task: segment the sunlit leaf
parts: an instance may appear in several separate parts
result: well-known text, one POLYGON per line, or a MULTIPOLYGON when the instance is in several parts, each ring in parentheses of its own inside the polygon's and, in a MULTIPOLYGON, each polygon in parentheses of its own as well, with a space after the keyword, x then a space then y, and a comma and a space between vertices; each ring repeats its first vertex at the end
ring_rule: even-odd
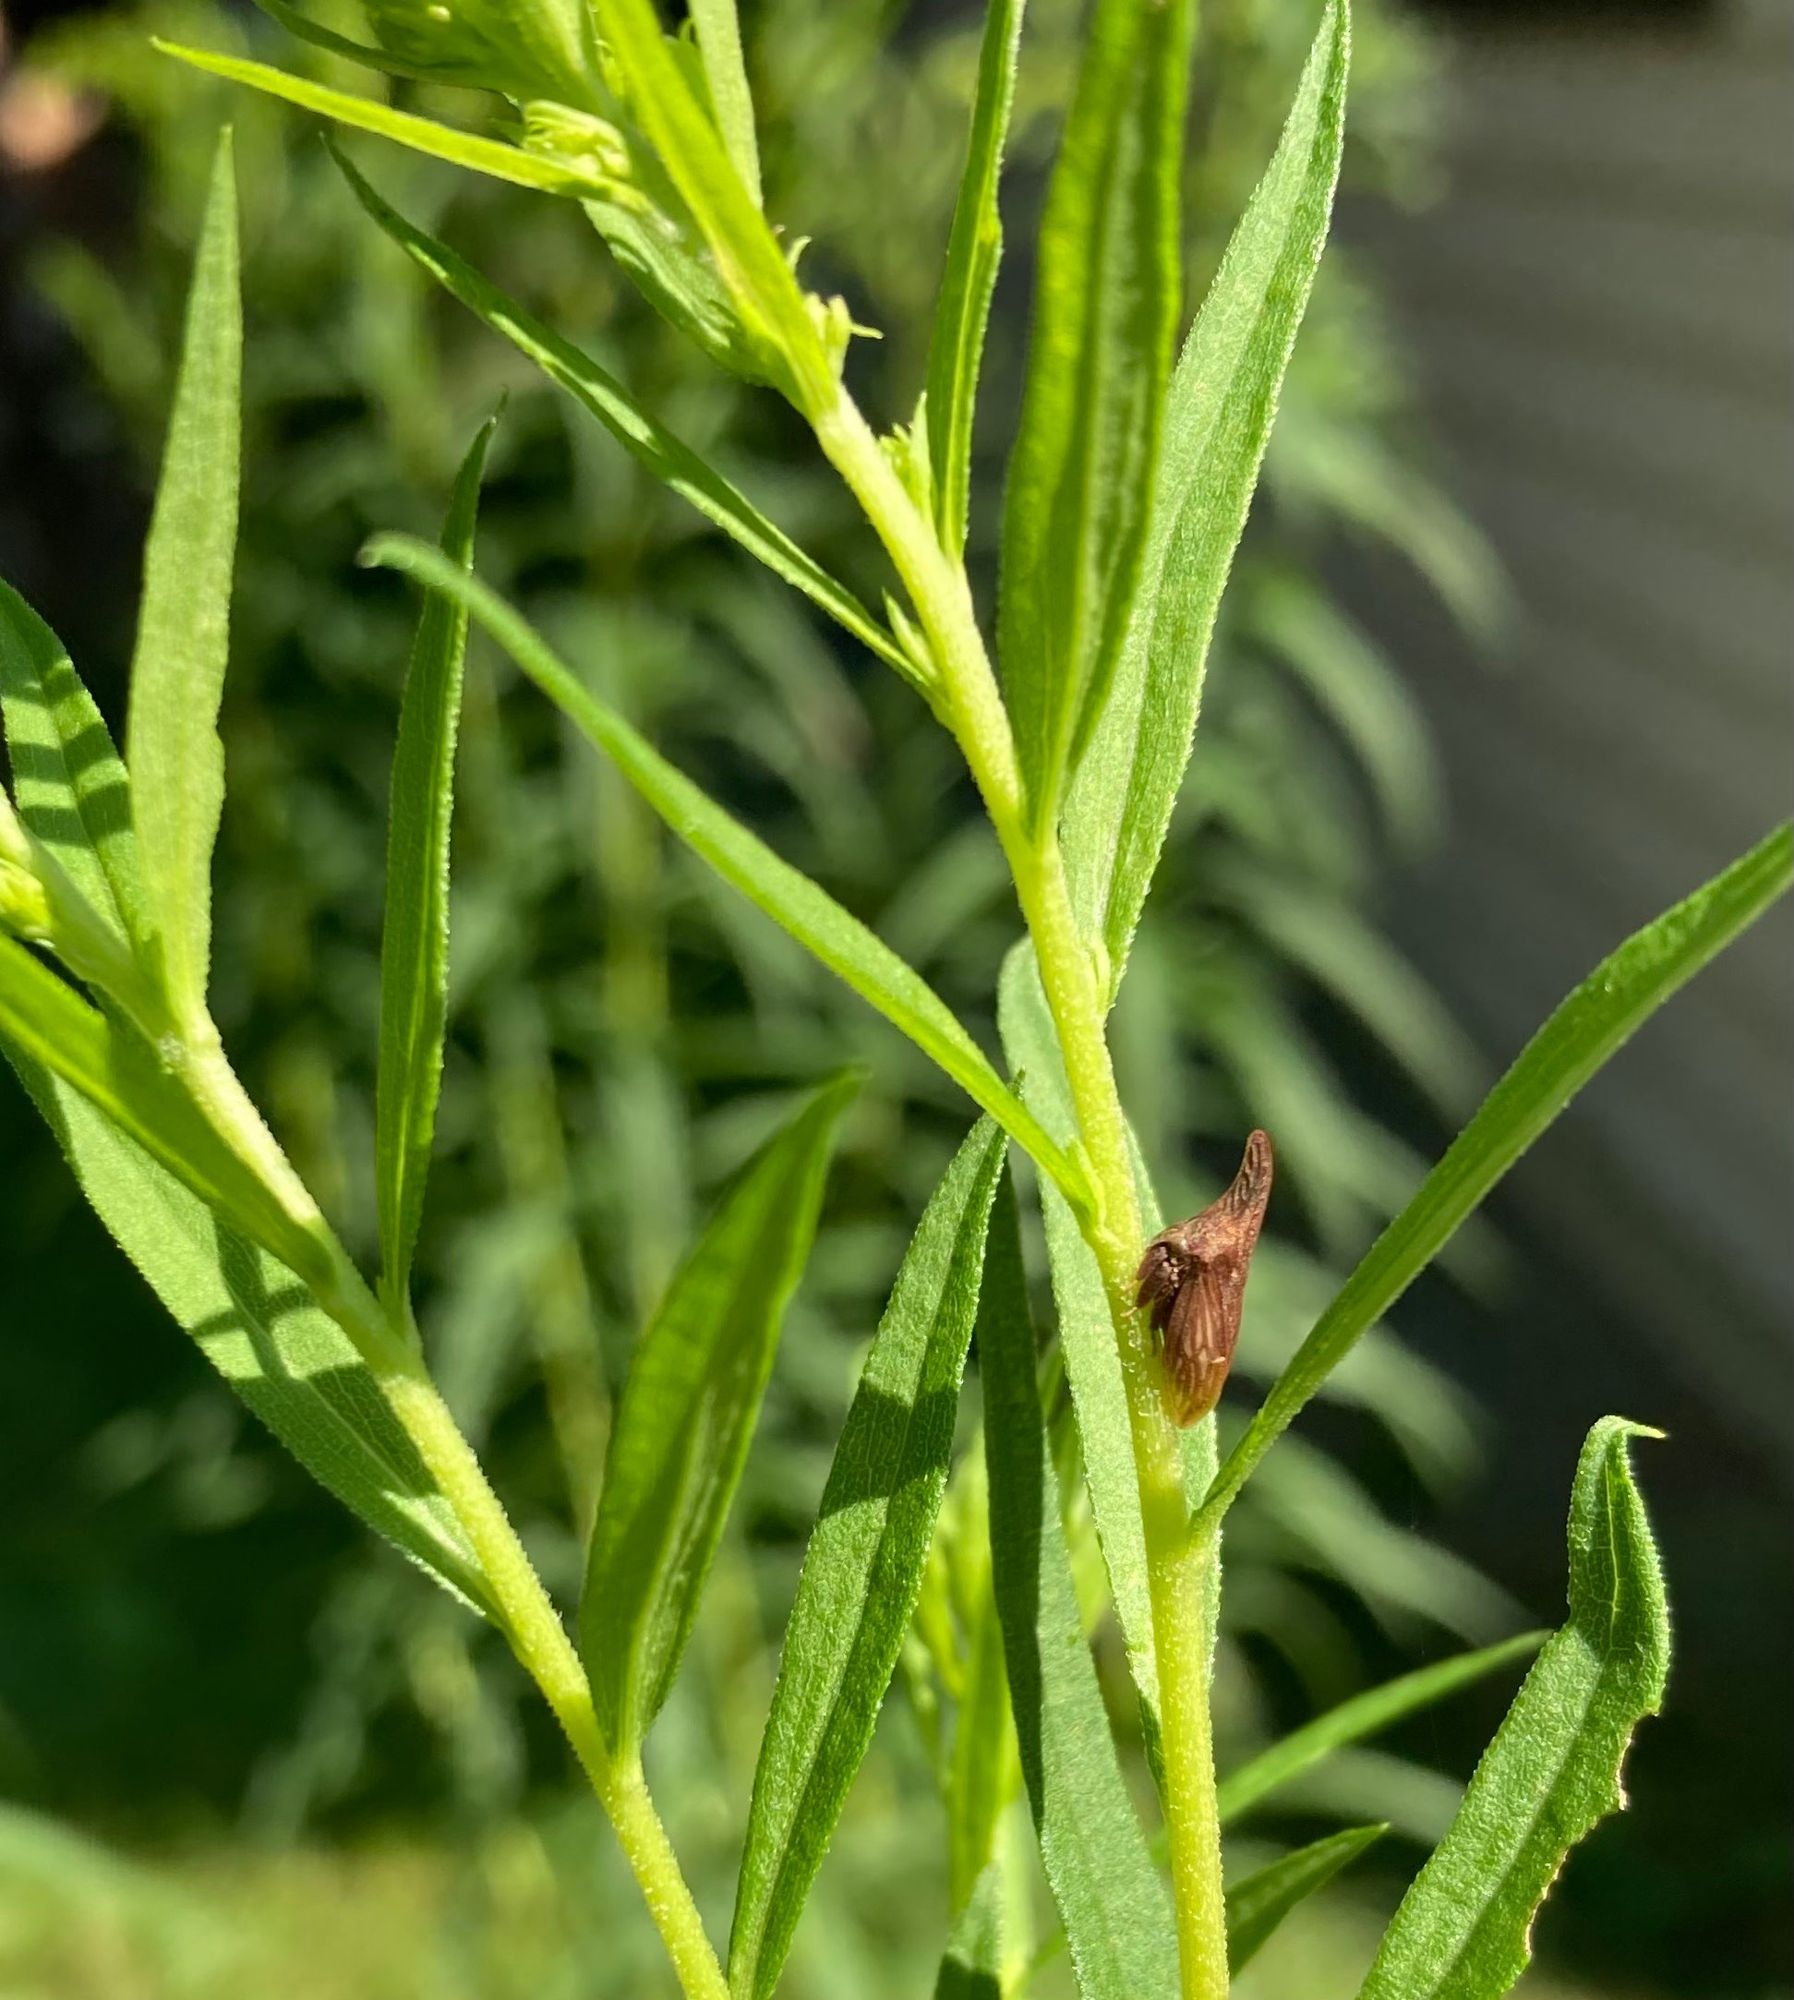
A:
POLYGON ((383 536, 371 544, 363 559, 400 569, 465 602, 471 612, 693 851, 906 1034, 991 1116, 1076 1200, 1086 1196, 1083 1175, 1003 1082, 961 1024, 921 978, 811 880, 792 868, 665 761, 611 709, 592 695, 519 615, 477 580, 464 577, 426 545, 406 537, 383 536))
POLYGON ((967 531, 971 441, 981 359, 1002 245, 998 184, 1013 95, 1024 0, 988 0, 968 142, 932 330, 927 373, 927 424, 938 533, 948 554, 963 555, 967 531))
POLYGON ((161 975, 176 1018, 185 1025, 205 1019, 210 942, 211 860, 224 798, 224 761, 216 726, 228 657, 229 614, 237 522, 241 343, 235 184, 228 130, 215 157, 190 291, 173 404, 145 552, 142 595, 132 666, 126 748, 144 903, 159 946, 161 975))
POLYGON ((1123 1780, 1093 1662, 1083 1634, 1037 1382, 1035 1341, 1026 1292, 1012 1183, 1006 1177, 993 1219, 977 1333, 984 1391, 993 1575, 1021 1758, 1043 1861, 1084 2000, 1170 2000, 1179 1990, 1170 1906, 1123 1780))
POLYGON ((1405 1208, 1374 1243, 1272 1388, 1224 1464, 1202 1506, 1202 1524, 1212 1528, 1254 1468, 1362 1332, 1384 1314, 1531 1143, 1549 1126, 1577 1092, 1669 996, 1780 897, 1794 879, 1794 831, 1784 824, 1698 891, 1632 936, 1571 993, 1529 1043, 1405 1208))
POLYGON ((599 364, 499 290, 445 245, 397 214, 339 152, 337 161, 365 210, 422 269, 574 396, 648 470, 900 672, 912 672, 909 658, 844 586, 840 585, 737 489, 649 416, 599 364))
POLYGON ((844 1424, 787 1625, 775 1691, 757 1765, 729 1953, 731 1990, 754 2000, 772 1992, 806 1898, 866 1749, 911 1616, 948 1473, 960 1385, 978 1304, 991 1206, 1007 1143, 989 1118, 979 1121, 938 1185, 905 1256, 844 1424))
POLYGON ((818 1091, 739 1173, 679 1267, 657 1312, 639 1341, 616 1417, 588 1558, 578 1638, 601 1730, 615 1757, 632 1757, 672 1684, 746 1459, 784 1315, 814 1238, 833 1130, 858 1080, 847 1075, 818 1091))
POLYGON ((1055 819, 1063 781, 1103 704, 1134 594, 1164 413, 1165 385, 1180 309, 1179 191, 1193 15, 1191 0, 1097 0, 1039 235, 1037 281, 1023 409, 1008 472, 1001 554, 999 652, 1033 827, 1043 832, 1055 819))
POLYGON ((1547 1641, 1467 1789, 1457 1817, 1396 1912, 1360 1993, 1360 2000, 1494 2000, 1511 1989, 1529 1962, 1534 1916, 1573 1846, 1625 1802, 1619 1779, 1624 1757, 1639 1720, 1658 1711, 1666 1682, 1671 1648, 1668 1612, 1657 1554, 1628 1459, 1629 1438, 1655 1434, 1619 1418, 1606 1418, 1593 1429, 1581 1453, 1571 1504, 1569 1530, 1569 1622, 1547 1641))
MULTIPOLYGON (((454 769, 468 622, 466 609, 434 592, 427 594, 415 634, 404 687, 392 772, 382 944, 379 1059, 376 1090, 376 1186, 384 1294, 395 1308, 405 1303, 432 1150, 447 1013, 449 872, 454 769)), ((495 418, 483 426, 460 468, 441 538, 443 554, 466 571, 472 569, 480 481, 495 418)))
POLYGON ((1344 0, 1333 0, 1326 10, 1275 155, 1231 239, 1171 381, 1140 581, 1113 685, 1067 802, 1063 833, 1074 904, 1087 935, 1106 950, 1112 994, 1119 984, 1189 756, 1212 624, 1249 508, 1285 370, 1325 239, 1342 146, 1350 17, 1344 0))
POLYGON ((761 197, 760 170, 753 105, 745 67, 740 24, 735 0, 690 0, 690 17, 696 33, 710 98, 727 152, 750 195, 757 203, 761 197))

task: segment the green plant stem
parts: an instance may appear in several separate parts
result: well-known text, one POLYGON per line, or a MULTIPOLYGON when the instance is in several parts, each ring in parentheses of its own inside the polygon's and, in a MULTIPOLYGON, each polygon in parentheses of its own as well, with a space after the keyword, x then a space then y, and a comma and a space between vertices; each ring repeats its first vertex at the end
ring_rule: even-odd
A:
POLYGON ((464 1532, 487 1585, 498 1624, 559 1722, 610 1820, 689 2000, 729 2000, 725 1976, 648 1792, 637 1756, 613 1756, 600 1732, 584 1667, 472 1447, 444 1403, 409 1332, 384 1308, 329 1228, 230 1067, 209 1022, 203 1046, 188 1046, 180 1066, 197 1101, 241 1157, 255 1165, 318 1250, 319 1269, 302 1274, 321 1307, 341 1326, 365 1361, 464 1532))
POLYGON ((1166 1409, 1160 1365, 1133 1304, 1133 1278, 1143 1239, 1127 1131, 1110 1060, 1097 965, 1075 922, 1055 827, 1036 842, 1026 831, 1026 803, 1010 725, 979 627, 963 566, 949 561, 852 400, 842 391, 834 405, 812 418, 819 441, 882 539, 914 604, 939 672, 937 707, 959 740, 1010 866, 1058 1038, 1077 1120, 1088 1197, 1079 1207, 1080 1225, 1101 1270, 1123 1366, 1143 1521, 1157 1671, 1166 1815, 1183 2000, 1226 2000, 1228 1975, 1219 1829, 1210 1721, 1208 1592, 1213 1582, 1207 1546, 1191 1539, 1178 1433, 1166 1409))

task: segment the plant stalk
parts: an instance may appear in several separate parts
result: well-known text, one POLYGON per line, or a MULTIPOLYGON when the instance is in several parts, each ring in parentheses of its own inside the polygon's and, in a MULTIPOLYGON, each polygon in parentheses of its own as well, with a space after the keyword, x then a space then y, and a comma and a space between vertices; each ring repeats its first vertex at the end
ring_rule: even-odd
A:
POLYGON ((1159 1694, 1163 1786, 1183 2000, 1227 2000, 1228 1966, 1210 1710, 1207 1546, 1191 1539, 1178 1432, 1166 1409, 1160 1363, 1133 1304, 1134 1272, 1143 1241, 1127 1128, 1115 1083, 1095 962, 1075 922, 1055 827, 1036 840, 1026 830, 1027 804, 1010 725, 977 621, 963 565, 949 561, 850 397, 842 390, 834 407, 811 419, 823 449, 861 503, 910 594, 940 672, 940 708, 959 741, 1009 863, 1057 1034, 1077 1122, 1090 1198, 1078 1211, 1081 1228, 1101 1270, 1123 1367, 1143 1522, 1159 1694))

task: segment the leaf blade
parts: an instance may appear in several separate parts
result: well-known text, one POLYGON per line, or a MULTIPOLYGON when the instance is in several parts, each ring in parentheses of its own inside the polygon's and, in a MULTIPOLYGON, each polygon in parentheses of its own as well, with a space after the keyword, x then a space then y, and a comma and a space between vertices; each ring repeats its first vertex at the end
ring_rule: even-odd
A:
POLYGON ((992 1860, 980 1874, 971 1895, 956 1918, 934 1987, 934 2000, 1002 2000, 1003 1888, 1001 1864, 992 1860))
MULTIPOLYGON (((406 1300, 432 1150, 447 1018, 449 881, 454 771, 468 625, 466 610, 436 593, 426 593, 416 628, 402 698, 391 776, 385 901, 380 958, 379 1054, 376 1081, 376 1192, 384 1297, 395 1307, 406 1300)), ((482 425, 458 473, 440 539, 443 554, 465 572, 472 570, 479 492, 486 454, 497 420, 482 425)))
POLYGON ((1180 307, 1179 177, 1193 19, 1190 0, 1098 0, 1040 230, 1038 276, 1020 428, 1011 457, 1003 518, 999 602, 999 655, 1035 834, 1055 823, 1063 779, 1104 696, 1135 584, 1160 433, 1163 395, 1180 307))
POLYGON ((1625 1753, 1639 1720, 1657 1712, 1667 1680, 1671 1634, 1662 1577, 1646 1513, 1629 1468, 1627 1439, 1653 1431, 1611 1416, 1595 1426, 1582 1450, 1570 1507, 1568 1622, 1548 1640, 1469 1784, 1456 1819, 1399 1906, 1359 1995, 1364 2000, 1492 2000, 1510 1990, 1529 1962, 1531 1922, 1571 1848, 1625 1800, 1619 1779, 1625 1753))
POLYGON ((1075 1201, 1088 1199, 1084 1178, 1065 1152, 1003 1082, 962 1025, 918 975, 814 883, 775 854, 653 750, 619 716, 590 694, 517 613, 475 578, 462 578, 425 544, 390 534, 371 542, 363 560, 396 568, 464 600, 472 614, 506 649, 519 666, 616 766, 680 839, 921 1048, 1031 1155, 1075 1201))
POLYGON ((898 671, 911 672, 909 659, 860 602, 738 490, 647 413, 599 364, 492 284, 453 251, 395 211, 335 147, 332 153, 358 201, 394 242, 449 293, 532 360, 544 374, 575 397, 646 469, 898 671))
POLYGON ((1566 998, 1529 1042, 1405 1207, 1367 1252, 1268 1393, 1203 1500, 1198 1529, 1212 1528, 1257 1464, 1361 1333, 1384 1314, 1491 1189, 1584 1085, 1668 997, 1786 892, 1794 877, 1794 830, 1784 823, 1717 876, 1628 939, 1566 998))
POLYGON ((189 295, 174 397, 144 559, 142 598, 132 664, 126 752, 145 905, 159 942, 163 981, 178 1019, 187 1024, 204 1020, 210 944, 211 859, 224 798, 223 750, 215 727, 228 659, 229 616, 237 521, 242 333, 232 146, 227 129, 215 155, 189 295))
POLYGON ((1170 2000, 1179 1987, 1169 1905, 1123 1781, 1092 1659, 1084 1639, 1040 1400, 1012 1182, 1006 1176, 993 1220, 978 1333, 985 1392, 993 1576, 1022 1762, 1043 1861, 1085 2000, 1170 2000))
POLYGON ((754 109, 745 65, 740 24, 735 0, 691 0, 690 17, 696 32, 706 82, 728 156, 756 204, 761 201, 761 181, 754 109))
POLYGON ((956 1405, 977 1308, 990 1212, 1007 1142, 987 1117, 974 1126, 934 1193, 910 1243, 842 1430, 786 1630, 779 1671, 755 1775, 729 1953, 731 1991, 763 2000, 777 1982, 803 1904, 867 1746, 910 1619, 949 1470, 956 1405))
POLYGON ((1535 1630, 1426 1666, 1351 1698, 1288 1735, 1222 1779, 1217 1787, 1217 1807, 1224 1825, 1243 1816, 1276 1788, 1294 1779, 1340 1747, 1359 1742, 1481 1677, 1537 1651, 1547 1635, 1535 1630))
POLYGON ((15 799, 20 820, 60 864, 72 884, 121 943, 142 936, 145 929, 127 775, 101 715, 57 637, 18 594, 0 580, 0 711, 13 770, 15 799))
POLYGON ((743 1466, 771 1366, 784 1308, 799 1279, 819 1217, 824 1174, 833 1130, 858 1080, 845 1075, 818 1090, 737 1175, 679 1268, 637 1348, 618 1410, 590 1544, 578 1633, 600 1728, 617 1758, 632 1757, 672 1683, 743 1466))
POLYGON ((1236 1974, 1255 1956, 1291 1911, 1367 1850, 1388 1830, 1384 1823, 1349 1828, 1320 1839, 1271 1862, 1225 1892, 1230 1970, 1236 1974))
POLYGON ((1011 112, 1025 0, 988 0, 966 156, 950 231, 944 271, 931 334, 926 380, 929 455, 935 481, 936 529, 945 550, 956 559, 964 554, 968 522, 971 443, 978 377, 1003 240, 998 195, 1002 156, 1011 112))
POLYGON ((1329 0, 1274 158, 1239 223, 1172 376, 1141 576, 1110 697, 1070 791, 1064 831, 1068 874, 1080 923, 1109 953, 1111 997, 1119 982, 1187 762, 1214 616, 1247 514, 1287 362, 1324 243, 1342 146, 1350 33, 1347 0, 1329 0))
POLYGON ((365 1363, 336 1325, 310 1303, 286 1266, 219 1223, 203 1201, 70 1085, 8 1041, 5 1053, 62 1147, 84 1194, 106 1228, 164 1305, 237 1394, 314 1478, 362 1520, 482 1615, 494 1615, 475 1556, 365 1363))

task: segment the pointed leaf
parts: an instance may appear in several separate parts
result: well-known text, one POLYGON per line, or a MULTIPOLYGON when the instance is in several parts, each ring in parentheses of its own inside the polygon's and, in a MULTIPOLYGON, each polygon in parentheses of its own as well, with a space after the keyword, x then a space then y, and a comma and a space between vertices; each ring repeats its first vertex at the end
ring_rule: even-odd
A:
POLYGON ((851 593, 838 583, 737 489, 639 407, 620 384, 594 361, 487 281, 452 250, 406 220, 390 207, 339 151, 334 155, 358 200, 379 225, 425 271, 583 404, 642 465, 891 665, 909 674, 910 660, 851 593))
POLYGON ((128 779, 101 714, 52 631, 11 588, 0 581, 0 702, 19 818, 61 866, 70 881, 120 942, 144 931, 128 779))
POLYGON ((522 187, 575 198, 605 194, 604 184, 572 163, 525 150, 392 108, 382 100, 340 91, 256 61, 183 46, 152 36, 154 48, 199 70, 245 85, 342 124, 384 137, 419 152, 522 187))
POLYGON ((1342 145, 1350 16, 1344 0, 1330 0, 1276 153, 1234 234, 1171 380, 1145 557, 1115 683, 1068 800, 1063 834, 1074 904, 1087 935, 1107 949, 1112 993, 1119 983, 1188 759, 1215 614, 1250 504, 1284 373, 1326 235, 1342 145))
POLYGON ((327 1274, 319 1243, 285 1211, 260 1180, 224 1143, 134 1028, 90 1005, 14 938, 0 932, 0 1037, 15 1060, 37 1064, 92 1105, 201 1199, 255 1241, 312 1279, 327 1274))
POLYGON ((1000 1864, 993 1860, 981 1873, 971 1895, 957 1917, 937 1977, 933 2000, 1002 2000, 1002 1950, 1003 1884, 1000 1864))
POLYGON ((369 546, 363 560, 398 568, 461 600, 520 666, 614 764, 671 829, 724 879, 762 909, 920 1047, 1024 1148, 1073 1200, 1087 1199, 1083 1175, 999 1077, 962 1025, 920 977, 812 881, 788 865, 664 760, 613 711, 592 695, 519 615, 479 581, 464 576, 426 545, 406 537, 382 536, 369 546))
POLYGON ((965 1141, 928 1204, 903 1262, 841 1434, 791 1611, 756 1774, 729 1952, 730 1985, 739 2000, 762 2000, 775 1987, 804 1902, 866 1749, 913 1610, 949 1469, 958 1396, 978 1303, 991 1205, 1006 1146, 1001 1129, 986 1117, 965 1141))
POLYGON ((672 1684, 747 1455, 783 1319, 815 1235, 832 1132, 858 1080, 847 1075, 818 1091, 739 1173, 678 1270, 635 1352, 613 1431, 580 1605, 579 1638, 601 1731, 618 1758, 633 1756, 672 1684))
MULTIPOLYGON (((468 622, 466 609, 434 592, 426 594, 407 669, 392 770, 381 969, 379 1060, 376 1091, 376 1183, 384 1297, 394 1306, 405 1302, 432 1151, 446 1021, 450 847, 454 771, 468 622)), ((496 417, 482 427, 460 468, 442 534, 443 554, 465 571, 471 571, 480 482, 496 417)))
POLYGON ((977 1329, 985 1398, 992 1565, 1021 1758, 1045 1870, 1062 1920, 1081 1994, 1088 2000, 1169 2000, 1180 1990, 1170 1907, 1123 1780, 1091 1655, 1084 1639, 1036 1378, 1035 1339, 1027 1302, 1012 1181, 1005 1177, 994 1214, 977 1329))
POLYGON ((1627 1456, 1630 1437, 1660 1435, 1621 1419, 1606 1418, 1593 1429, 1581 1453, 1571 1504, 1569 1531, 1569 1622, 1548 1640, 1468 1787, 1457 1817, 1396 1912, 1360 1993, 1362 2000, 1488 2000, 1509 1992, 1530 1961, 1530 1934, 1535 1914, 1573 1846, 1625 1801, 1619 1779, 1624 1756, 1639 1720, 1659 1710, 1671 1653, 1668 1612, 1656 1550, 1627 1456))
POLYGON ((1220 1781, 1216 1798, 1223 1823, 1240 1818, 1274 1790, 1297 1777, 1344 1746, 1354 1744, 1431 1705, 1486 1674, 1536 1653, 1547 1635, 1537 1630, 1422 1668, 1345 1701, 1263 1751, 1220 1781))
POLYGON ((1672 993, 1785 893, 1794 877, 1794 832, 1785 824, 1696 892, 1631 937, 1571 993, 1529 1043, 1409 1202, 1368 1251, 1272 1388, 1222 1467, 1202 1506, 1202 1524, 1213 1527, 1254 1468, 1358 1337, 1384 1315, 1492 1188, 1581 1088, 1672 993))
POLYGON ((963 555, 967 533, 971 446, 978 377, 1002 245, 998 187, 1013 94, 1025 0, 988 0, 967 149, 948 243, 946 263, 932 329, 927 374, 927 426, 935 495, 937 532, 943 546, 954 558, 963 555))
POLYGON ((1041 227, 1038 276, 1023 410, 1008 475, 1002 538, 999 642, 1005 693, 1036 831, 1053 825, 1064 780, 1104 700, 1133 596, 1160 438, 1166 378, 1180 309, 1179 190, 1193 14, 1191 0, 1098 0, 1041 227))
POLYGON ((735 0, 690 0, 690 17, 696 32, 707 86, 728 156, 756 204, 761 200, 760 168, 753 105, 745 67, 741 31, 735 0))
POLYGON ((143 588, 133 660, 126 749, 145 904, 159 942, 164 985, 178 1019, 187 1024, 204 1018, 210 942, 211 859, 224 797, 223 750, 215 729, 226 668, 238 493, 241 322, 232 146, 228 130, 217 148, 188 303, 184 336, 161 472, 145 553, 143 588))
POLYGON ((252 1411, 319 1482, 369 1525, 471 1606, 491 1614, 478 1564, 450 1510, 361 1356, 287 1268, 223 1224, 140 1145, 62 1080, 9 1042, 5 1051, 66 1154, 84 1193, 100 1219, 167 1308, 252 1411))
POLYGON ((1383 1823, 1345 1829, 1285 1855, 1253 1873, 1225 1892, 1230 1970, 1237 1974, 1269 1939, 1293 1908, 1318 1890, 1377 1841, 1388 1829, 1383 1823))

